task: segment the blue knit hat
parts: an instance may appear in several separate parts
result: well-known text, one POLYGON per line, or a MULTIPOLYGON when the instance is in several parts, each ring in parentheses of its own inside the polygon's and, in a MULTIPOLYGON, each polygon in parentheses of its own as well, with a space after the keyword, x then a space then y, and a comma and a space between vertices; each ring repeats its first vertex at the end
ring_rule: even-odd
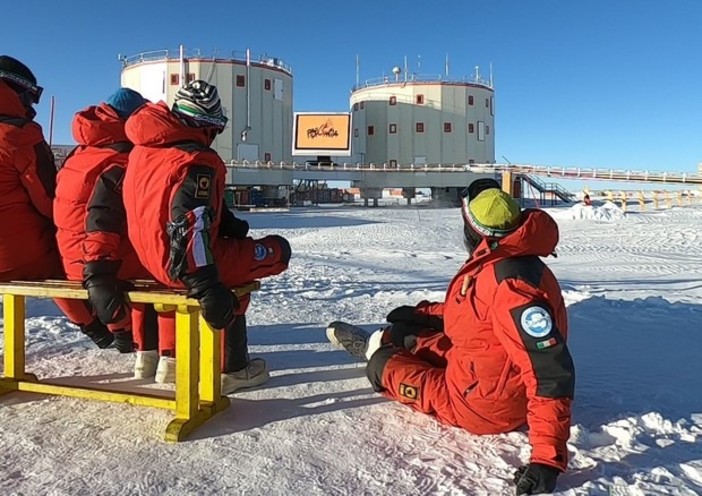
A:
POLYGON ((106 103, 112 107, 116 111, 120 118, 125 119, 129 117, 136 109, 147 103, 147 100, 139 93, 129 88, 121 88, 107 98, 106 103))

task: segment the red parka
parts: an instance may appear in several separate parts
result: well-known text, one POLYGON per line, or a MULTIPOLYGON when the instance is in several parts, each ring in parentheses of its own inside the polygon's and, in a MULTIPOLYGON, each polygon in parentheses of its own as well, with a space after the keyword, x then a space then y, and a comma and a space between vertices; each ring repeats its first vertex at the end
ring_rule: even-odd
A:
POLYGON ((230 213, 222 208, 226 168, 218 154, 210 148, 207 136, 202 129, 187 126, 178 119, 164 103, 148 103, 133 114, 127 121, 126 134, 135 147, 131 153, 124 181, 124 199, 129 227, 129 236, 142 263, 159 282, 174 287, 183 287, 181 277, 214 264, 212 246, 218 232, 223 212, 230 213), (170 248, 173 244, 167 228, 180 220, 185 251, 173 260, 170 248))
POLYGON ((484 239, 450 283, 443 303, 420 303, 418 313, 443 317, 444 331, 418 344, 412 356, 403 351, 389 358, 383 369, 382 386, 388 395, 426 413, 433 413, 444 421, 477 434, 505 433, 527 423, 532 447, 531 460, 565 470, 574 388, 574 365, 566 344, 568 330, 566 309, 557 279, 540 258, 552 255, 558 241, 558 226, 548 214, 539 210, 524 210, 520 228, 497 242, 484 239), (442 363, 440 370, 418 359, 420 355, 442 363), (408 397, 406 392, 408 385, 414 393, 408 397))
POLYGON ((25 117, 27 112, 16 93, 0 80, 0 225, 4 226, 0 232, 0 281, 14 278, 55 277, 60 275, 60 267, 56 258, 56 267, 52 269, 52 263, 47 263, 47 254, 56 256, 55 233, 52 218, 52 202, 56 178, 56 171, 53 155, 44 139, 40 125, 25 117))
POLYGON ((121 280, 148 276, 140 263, 126 235, 126 221, 121 194, 121 186, 129 152, 132 146, 128 141, 124 129, 124 122, 108 104, 92 106, 76 114, 73 121, 73 135, 78 144, 58 174, 56 196, 54 203, 54 220, 57 227, 57 239, 68 280, 83 280, 85 263, 101 261, 117 262, 115 269, 119 268, 121 280))

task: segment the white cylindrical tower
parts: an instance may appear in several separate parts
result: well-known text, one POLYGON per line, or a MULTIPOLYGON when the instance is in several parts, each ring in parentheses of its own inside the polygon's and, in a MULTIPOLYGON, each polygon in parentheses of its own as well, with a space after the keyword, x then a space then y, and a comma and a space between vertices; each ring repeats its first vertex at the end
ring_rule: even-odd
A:
POLYGON ((293 77, 291 68, 281 60, 267 55, 253 55, 248 50, 244 53, 234 52, 229 57, 207 56, 196 50, 181 50, 145 52, 122 59, 121 85, 140 92, 146 98, 154 102, 162 100, 171 105, 178 89, 187 82, 199 79, 207 81, 217 86, 224 110, 229 120, 225 131, 217 137, 213 147, 225 161, 235 160, 287 162, 292 161, 293 96, 292 87, 293 77))
POLYGON ((463 80, 447 80, 445 76, 424 76, 401 74, 400 67, 394 67, 392 76, 367 81, 353 88, 350 100, 353 117, 353 148, 355 161, 367 163, 385 163, 389 165, 418 164, 495 163, 494 92, 491 82, 483 79, 479 75, 463 80))

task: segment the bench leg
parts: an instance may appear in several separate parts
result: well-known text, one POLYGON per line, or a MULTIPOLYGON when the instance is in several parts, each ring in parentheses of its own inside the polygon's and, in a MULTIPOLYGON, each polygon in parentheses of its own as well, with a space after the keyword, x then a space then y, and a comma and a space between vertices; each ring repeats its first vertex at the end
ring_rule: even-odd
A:
POLYGON ((175 393, 176 403, 176 418, 167 426, 165 440, 170 441, 178 441, 182 439, 198 425, 192 425, 199 408, 198 387, 199 363, 199 346, 198 313, 197 308, 185 307, 178 307, 176 314, 176 389, 175 393))
POLYGON ((221 333, 213 330, 200 315, 199 323, 200 335, 200 390, 201 408, 209 410, 212 415, 228 408, 230 402, 227 397, 221 395, 221 333))
POLYGON ((4 343, 4 370, 3 377, 0 381, 0 394, 4 394, 18 390, 18 380, 37 381, 36 375, 25 373, 25 297, 11 294, 3 294, 4 343))

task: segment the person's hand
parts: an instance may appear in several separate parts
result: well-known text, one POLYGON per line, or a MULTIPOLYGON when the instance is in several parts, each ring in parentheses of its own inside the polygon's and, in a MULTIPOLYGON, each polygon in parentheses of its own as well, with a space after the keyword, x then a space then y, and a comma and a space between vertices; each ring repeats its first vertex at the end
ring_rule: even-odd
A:
POLYGON ((513 480, 516 486, 516 492, 517 496, 525 494, 530 495, 544 493, 552 493, 555 489, 557 478, 560 472, 559 470, 553 467, 539 463, 531 463, 528 465, 522 466, 515 472, 513 480))
POLYGON ((124 288, 120 281, 112 275, 105 274, 90 277, 85 280, 84 285, 88 293, 88 298, 90 303, 93 307, 99 320, 104 324, 113 332, 120 330, 131 330, 131 319, 130 308, 124 296, 124 288))
POLYGON ((196 297, 200 303, 203 317, 208 324, 215 330, 224 330, 235 318, 235 311, 239 306, 239 301, 229 288, 219 283, 201 291, 196 297))
POLYGON ((403 305, 394 309, 385 317, 387 321, 395 325, 399 323, 404 323, 419 327, 443 331, 444 327, 442 317, 422 313, 414 306, 403 305))
POLYGON ((121 353, 131 353, 136 351, 136 346, 133 338, 133 334, 131 329, 129 330, 122 330, 113 332, 114 336, 113 346, 121 353))
POLYGON ((391 323, 395 323, 403 321, 406 322, 413 322, 416 316, 415 313, 415 306, 404 305, 394 309, 387 315, 386 320, 391 323))

